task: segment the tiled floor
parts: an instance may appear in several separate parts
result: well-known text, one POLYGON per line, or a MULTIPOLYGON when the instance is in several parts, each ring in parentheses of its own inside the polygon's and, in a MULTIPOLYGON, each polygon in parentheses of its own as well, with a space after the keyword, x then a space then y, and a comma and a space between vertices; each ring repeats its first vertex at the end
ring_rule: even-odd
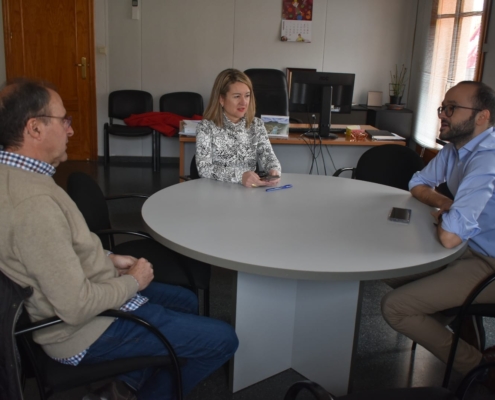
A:
MULTIPOLYGON (((395 332, 386 324, 381 316, 379 305, 381 297, 390 289, 380 281, 362 282, 362 303, 358 344, 351 376, 351 392, 358 392, 381 388, 419 386, 440 386, 444 371, 444 365, 419 345, 415 353, 411 352, 411 341, 402 335, 395 332)), ((59 167, 55 177, 56 181, 63 187, 70 172, 77 170, 84 171, 95 177, 106 194, 129 193, 151 193, 178 182, 178 163, 162 163, 161 172, 153 174, 149 164, 113 164, 106 170, 94 163, 84 162, 67 162, 59 167)), ((186 400, 282 400, 286 391, 291 384, 305 378, 294 371, 288 370, 239 392, 234 394, 230 393, 227 382, 227 368, 222 368, 196 387, 186 400)), ((230 322, 231 288, 235 276, 233 272, 219 268, 213 268, 211 287, 211 316, 230 322)), ((115 227, 135 226, 141 223, 139 210, 142 204, 138 201, 129 206, 117 205, 111 208, 112 220, 115 227)), ((56 400, 82 399, 88 388, 80 388, 51 397, 56 400)), ((487 333, 487 346, 495 345, 495 320, 486 320, 485 324, 487 333)), ((482 400, 495 398, 483 387, 476 387, 469 398, 482 400)), ((26 390, 26 400, 38 400, 38 395, 34 382, 29 381, 26 390)), ((450 387, 455 388, 460 381, 460 377, 454 373, 450 387)), ((298 399, 312 399, 308 394, 301 393, 298 399)))

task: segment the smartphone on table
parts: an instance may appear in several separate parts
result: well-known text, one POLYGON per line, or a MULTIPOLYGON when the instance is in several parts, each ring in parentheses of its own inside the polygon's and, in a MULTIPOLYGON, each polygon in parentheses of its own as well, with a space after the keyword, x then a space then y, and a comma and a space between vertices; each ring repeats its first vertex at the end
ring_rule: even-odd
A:
POLYGON ((265 181, 270 181, 275 180, 280 178, 280 176, 276 175, 267 175, 263 177, 260 177, 260 180, 265 181))
POLYGON ((411 209, 408 209, 393 207, 390 212, 388 218, 390 220, 395 222, 408 223, 410 222, 411 213, 411 209))

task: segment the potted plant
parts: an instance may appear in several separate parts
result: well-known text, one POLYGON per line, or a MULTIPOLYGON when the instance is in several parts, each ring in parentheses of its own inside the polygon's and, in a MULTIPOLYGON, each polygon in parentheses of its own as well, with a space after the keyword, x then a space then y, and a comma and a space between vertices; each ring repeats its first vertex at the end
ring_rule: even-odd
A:
POLYGON ((404 92, 405 86, 407 68, 403 64, 400 70, 398 68, 396 63, 395 71, 395 75, 390 70, 391 82, 389 85, 390 104, 395 104, 400 105, 402 97, 404 92))

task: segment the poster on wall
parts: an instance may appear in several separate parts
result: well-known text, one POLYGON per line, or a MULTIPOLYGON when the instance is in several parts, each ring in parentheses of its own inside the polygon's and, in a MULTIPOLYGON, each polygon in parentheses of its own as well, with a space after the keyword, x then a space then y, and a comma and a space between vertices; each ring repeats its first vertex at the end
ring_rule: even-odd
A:
POLYGON ((290 42, 311 43, 312 24, 313 4, 313 0, 282 0, 282 13, 281 36, 281 40, 290 42))

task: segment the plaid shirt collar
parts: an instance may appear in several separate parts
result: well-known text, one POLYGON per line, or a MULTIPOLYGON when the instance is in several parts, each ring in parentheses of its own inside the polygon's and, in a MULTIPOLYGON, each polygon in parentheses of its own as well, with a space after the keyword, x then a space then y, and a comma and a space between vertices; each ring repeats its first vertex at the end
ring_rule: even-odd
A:
POLYGON ((53 166, 45 162, 21 155, 14 153, 0 150, 0 164, 4 164, 10 166, 20 168, 27 171, 34 172, 45 175, 52 177, 55 174, 56 170, 53 166))

